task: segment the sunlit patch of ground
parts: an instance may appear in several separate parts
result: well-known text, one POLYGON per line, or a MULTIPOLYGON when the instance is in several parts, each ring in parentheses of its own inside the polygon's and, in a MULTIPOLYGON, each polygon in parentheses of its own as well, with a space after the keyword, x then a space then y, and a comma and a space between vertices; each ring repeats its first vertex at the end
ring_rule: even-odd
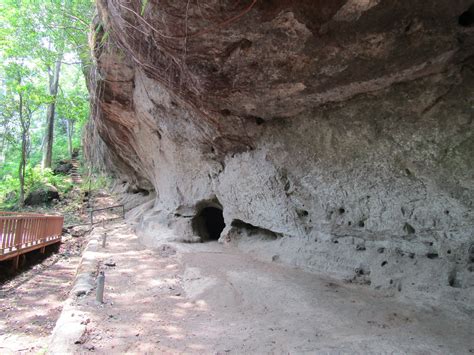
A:
POLYGON ((42 263, 20 274, 15 278, 0 286, 0 353, 4 354, 13 353, 37 353, 46 349, 53 328, 62 308, 62 304, 69 292, 80 257, 79 255, 64 257, 53 255, 42 263))
POLYGON ((474 348, 472 333, 473 320, 452 318, 439 310, 418 308, 414 306, 400 303, 361 286, 349 285, 273 263, 258 262, 234 249, 217 243, 187 245, 184 250, 172 242, 167 246, 178 251, 161 256, 158 250, 148 250, 139 244, 137 236, 123 223, 117 222, 103 229, 97 228, 94 232, 99 240, 102 233, 108 232, 106 248, 99 247, 94 253, 105 274, 105 301, 103 305, 96 304, 94 293, 74 300, 74 306, 69 315, 83 314, 84 331, 70 350, 74 352, 94 351, 98 353, 297 353, 379 353, 383 352, 406 353, 465 353, 474 348), (105 266, 106 260, 113 261, 114 266, 105 266))

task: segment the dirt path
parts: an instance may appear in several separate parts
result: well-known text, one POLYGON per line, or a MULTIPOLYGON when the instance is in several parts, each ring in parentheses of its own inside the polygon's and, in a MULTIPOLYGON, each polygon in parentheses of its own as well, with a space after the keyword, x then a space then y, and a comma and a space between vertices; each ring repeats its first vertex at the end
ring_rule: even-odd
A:
MULTIPOLYGON (((70 230, 63 237, 59 252, 52 254, 41 260, 38 250, 27 254, 31 268, 24 268, 17 273, 11 274, 9 261, 3 262, 0 266, 0 354, 21 353, 36 353, 46 351, 50 342, 50 337, 57 320, 61 313, 64 303, 71 290, 81 258, 82 252, 89 239, 87 232, 90 228, 89 225, 81 225, 70 230)), ((104 191, 95 191, 94 204, 98 209, 116 204, 115 198, 104 191)), ((118 217, 120 215, 114 211, 104 211, 97 216, 98 220, 118 217)), ((75 216, 75 223, 83 223, 88 221, 88 215, 77 212, 75 216)), ((71 202, 66 198, 63 202, 65 206, 71 202)))
POLYGON ((70 173, 71 179, 73 184, 76 185, 80 185, 82 182, 82 176, 81 176, 79 171, 80 167, 80 163, 77 157, 78 156, 76 156, 71 159, 71 161, 72 167, 70 173))
POLYGON ((19 353, 37 353, 46 349, 52 331, 62 309, 62 304, 69 293, 80 257, 82 246, 82 240, 70 238, 61 246, 59 253, 50 256, 30 269, 21 273, 11 280, 0 285, 0 354, 19 353))
MULTIPOLYGON (((346 285, 273 263, 258 262, 232 248, 215 243, 163 245, 159 250, 147 250, 139 244, 136 236, 123 224, 117 223, 107 228, 108 244, 105 249, 99 247, 94 252, 100 267, 106 273, 105 305, 97 305, 93 293, 74 300, 68 314, 62 314, 71 322, 77 321, 83 327, 79 337, 68 344, 70 352, 94 351, 98 353, 251 353, 366 353, 463 354, 474 352, 473 319, 456 319, 433 308, 421 309, 401 304, 390 298, 383 298, 365 288, 346 285)), ((104 232, 97 228, 97 238, 104 232)))

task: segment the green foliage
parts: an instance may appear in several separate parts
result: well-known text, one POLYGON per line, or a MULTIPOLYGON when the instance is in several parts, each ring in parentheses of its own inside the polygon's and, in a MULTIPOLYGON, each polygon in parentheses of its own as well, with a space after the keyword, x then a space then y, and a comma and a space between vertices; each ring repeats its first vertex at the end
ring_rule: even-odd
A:
MULTIPOLYGON (((74 187, 68 177, 54 174, 51 169, 46 169, 42 170, 39 166, 33 168, 29 165, 26 169, 25 180, 25 187, 27 192, 31 192, 43 189, 49 185, 56 187, 61 196, 67 193, 74 187)), ((5 209, 10 209, 17 205, 18 201, 20 186, 18 179, 10 175, 5 175, 0 182, 0 208, 5 209)))
POLYGON ((5 175, 0 183, 0 208, 5 209, 10 209, 17 204, 19 195, 20 185, 19 179, 10 175, 5 175))
POLYGON ((53 153, 53 160, 70 158, 70 151, 81 147, 81 131, 89 116, 89 99, 83 73, 88 71, 90 63, 88 41, 87 37, 92 15, 92 0, 50 0, 46 1, 26 0, 1 0, 0 5, 0 202, 8 196, 12 202, 18 197, 19 185, 19 168, 22 155, 22 143, 26 150, 25 187, 27 191, 49 184, 56 186, 60 191, 67 190, 68 184, 63 177, 57 177, 47 170, 41 172, 37 166, 41 160, 43 143, 45 134, 45 118, 48 104, 54 101, 56 105, 56 110, 53 153), (59 57, 62 61, 58 95, 52 96, 49 90, 52 69, 59 57))
POLYGON ((96 173, 98 174, 93 174, 86 177, 83 181, 81 187, 82 190, 86 191, 90 189, 92 191, 104 189, 108 189, 112 184, 112 180, 107 176, 101 173, 96 173))
POLYGON ((142 0, 141 2, 141 6, 140 15, 143 16, 146 8, 148 4, 148 0, 142 0))
POLYGON ((107 41, 109 37, 109 31, 105 31, 103 36, 102 37, 100 41, 100 45, 102 46, 105 45, 105 44, 107 41))
POLYGON ((57 188, 60 193, 66 193, 71 190, 73 186, 70 181, 67 177, 60 175, 54 175, 51 169, 42 169, 38 166, 34 168, 28 167, 26 171, 26 187, 28 191, 36 191, 42 189, 44 189, 46 185, 51 185, 57 188))

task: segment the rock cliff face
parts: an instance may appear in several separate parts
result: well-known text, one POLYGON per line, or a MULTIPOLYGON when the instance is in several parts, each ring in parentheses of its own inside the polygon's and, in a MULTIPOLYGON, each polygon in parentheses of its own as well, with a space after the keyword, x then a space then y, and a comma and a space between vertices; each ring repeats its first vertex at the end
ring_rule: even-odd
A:
POLYGON ((94 54, 97 67, 92 76, 93 116, 86 135, 86 154, 97 164, 104 165, 133 192, 153 191, 156 198, 143 212, 138 227, 145 243, 155 244, 161 242, 155 226, 163 223, 188 240, 218 239, 275 262, 282 262, 398 294, 433 302, 449 302, 468 312, 474 311, 474 27, 474 4, 466 0, 398 1, 364 0, 179 1, 97 0, 98 16, 95 32, 94 54))

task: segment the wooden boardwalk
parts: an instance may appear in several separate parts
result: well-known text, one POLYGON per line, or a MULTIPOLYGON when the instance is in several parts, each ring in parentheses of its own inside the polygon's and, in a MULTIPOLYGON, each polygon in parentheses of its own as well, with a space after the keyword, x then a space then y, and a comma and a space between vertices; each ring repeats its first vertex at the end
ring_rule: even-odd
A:
POLYGON ((61 242, 62 229, 64 220, 64 216, 58 216, 28 213, 0 212, 0 261, 14 258, 14 268, 18 266, 19 256, 36 249, 41 249, 44 253, 44 248, 49 245, 61 242))

